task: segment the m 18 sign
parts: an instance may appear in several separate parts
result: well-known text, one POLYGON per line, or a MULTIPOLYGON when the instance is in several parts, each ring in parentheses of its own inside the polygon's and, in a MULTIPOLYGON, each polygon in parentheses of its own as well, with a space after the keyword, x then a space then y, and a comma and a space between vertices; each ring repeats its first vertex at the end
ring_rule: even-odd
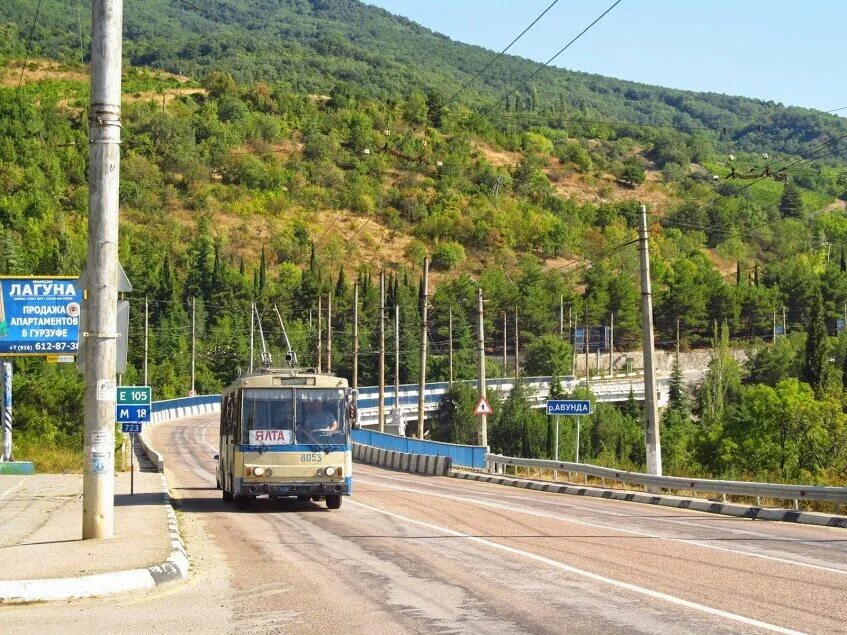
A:
POLYGON ((0 278, 0 356, 45 356, 51 354, 76 354, 78 350, 80 304, 82 300, 82 291, 77 289, 76 278, 53 277, 49 278, 28 277, 24 278, 0 278))

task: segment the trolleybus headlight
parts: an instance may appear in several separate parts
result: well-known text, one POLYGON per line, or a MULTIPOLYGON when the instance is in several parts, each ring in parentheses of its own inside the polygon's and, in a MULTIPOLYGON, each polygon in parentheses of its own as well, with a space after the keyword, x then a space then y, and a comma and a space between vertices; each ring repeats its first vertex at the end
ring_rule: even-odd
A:
POLYGON ((255 467, 253 470, 253 474, 258 477, 260 477, 264 475, 266 470, 262 467, 255 467))
POLYGON ((330 466, 325 468, 324 472, 327 477, 331 477, 335 475, 336 471, 335 467, 330 466))
POLYGON ((273 475, 273 471, 269 468, 266 468, 265 471, 265 475, 266 477, 270 477, 273 475))
POLYGON ((245 475, 248 476, 252 476, 253 474, 253 468, 251 467, 246 467, 245 470, 245 475))
POLYGON ((324 472, 323 468, 318 468, 317 471, 317 476, 323 476, 324 472))

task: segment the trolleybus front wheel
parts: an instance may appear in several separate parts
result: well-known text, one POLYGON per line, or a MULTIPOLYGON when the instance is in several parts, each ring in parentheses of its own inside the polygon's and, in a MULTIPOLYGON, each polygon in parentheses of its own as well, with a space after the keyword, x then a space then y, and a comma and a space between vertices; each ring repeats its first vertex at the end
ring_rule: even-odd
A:
POLYGON ((342 500, 340 495, 327 495, 326 498, 326 505, 328 509, 340 509, 342 500))
POLYGON ((232 494, 225 489, 223 489, 222 492, 222 497, 225 502, 230 502, 234 499, 233 498, 232 494))

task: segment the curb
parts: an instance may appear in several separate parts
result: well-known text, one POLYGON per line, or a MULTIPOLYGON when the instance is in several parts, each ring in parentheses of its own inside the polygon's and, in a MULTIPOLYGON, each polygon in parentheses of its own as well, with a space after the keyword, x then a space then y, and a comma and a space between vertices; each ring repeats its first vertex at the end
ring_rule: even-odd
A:
POLYGON ((451 457, 447 456, 424 455, 399 452, 356 443, 353 443, 352 454, 355 461, 363 463, 414 474, 436 476, 446 476, 450 474, 452 463, 451 457))
POLYGON ((591 487, 562 484, 501 476, 474 472, 450 471, 448 476, 460 479, 478 481, 539 491, 599 498, 664 506, 757 520, 780 521, 847 529, 847 516, 744 505, 740 504, 715 502, 702 499, 591 487))
POLYGON ((0 604, 53 601, 99 596, 122 592, 152 588, 169 582, 186 578, 189 571, 189 560, 179 530, 164 474, 161 474, 162 493, 167 522, 171 551, 168 557, 164 562, 144 568, 112 572, 72 578, 65 578, 7 581, 0 581, 0 604))

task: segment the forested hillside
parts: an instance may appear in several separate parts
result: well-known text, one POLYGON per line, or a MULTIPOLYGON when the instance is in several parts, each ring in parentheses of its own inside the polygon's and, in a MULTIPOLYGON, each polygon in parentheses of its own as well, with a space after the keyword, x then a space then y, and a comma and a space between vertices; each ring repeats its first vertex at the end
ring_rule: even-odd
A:
MULTIPOLYGON (((694 398, 679 386, 665 420, 667 466, 673 472, 839 481, 847 468, 847 418, 843 411, 847 340, 834 336, 847 302, 845 181, 840 118, 746 99, 679 92, 556 70, 489 113, 496 96, 534 66, 524 60, 503 60, 504 69, 449 104, 449 95, 493 54, 451 41, 382 11, 352 2, 220 2, 193 9, 182 2, 151 0, 127 5, 123 117, 121 261, 133 283, 128 384, 140 380, 144 298, 150 304, 150 381, 158 398, 186 395, 189 385, 190 306, 197 301, 197 391, 214 393, 248 366, 249 303, 257 302, 273 353, 282 348, 274 307, 279 308, 303 362, 315 361, 318 298, 333 297, 333 369, 349 377, 353 282, 360 283, 362 330, 361 384, 375 384, 379 271, 388 275, 389 306, 401 305, 401 381, 416 381, 419 361, 421 260, 431 256, 434 282, 430 300, 431 381, 447 379, 447 320, 453 310, 457 379, 475 376, 473 330, 477 284, 485 293, 492 376, 514 371, 499 366, 505 313, 511 350, 517 310, 523 374, 569 374, 571 349, 559 328, 560 301, 577 323, 607 324, 614 313, 616 350, 639 348, 638 258, 633 244, 639 200, 650 204, 656 332, 661 346, 672 347, 679 324, 682 347, 713 346, 718 350, 704 388, 694 398), (754 354, 748 369, 738 368, 726 353, 730 345, 758 348, 773 337, 774 320, 784 309, 790 335, 754 354), (138 65, 181 71, 178 76, 138 65)), ((21 68, 32 7, 13 0, 2 9, 4 59, 0 81, 0 274, 79 274, 85 259, 87 198, 87 67, 81 63, 76 13, 46 0, 33 40, 36 56, 21 68)), ((72 368, 17 361, 18 452, 31 451, 35 443, 73 450, 81 443, 81 379, 72 368)), ((636 468, 644 462, 640 409, 633 403, 622 409, 599 405, 583 441, 583 457, 636 468)), ((498 407, 491 434, 494 450, 537 456, 549 452, 549 432, 542 416, 527 409, 520 392, 498 407)), ((471 441, 473 419, 438 419, 433 436, 471 441)), ((457 387, 456 403, 471 399, 457 387)))

